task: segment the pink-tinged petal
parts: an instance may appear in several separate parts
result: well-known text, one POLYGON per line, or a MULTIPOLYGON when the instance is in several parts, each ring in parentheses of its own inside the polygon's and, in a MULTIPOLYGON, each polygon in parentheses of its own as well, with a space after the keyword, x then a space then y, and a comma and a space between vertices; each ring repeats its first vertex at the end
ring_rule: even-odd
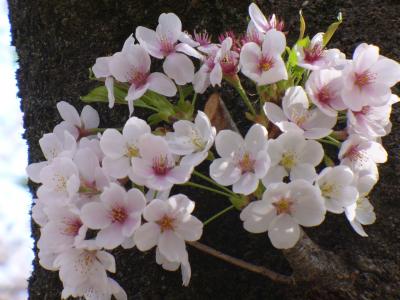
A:
POLYGON ((98 166, 99 168, 99 162, 97 157, 93 151, 91 149, 87 148, 82 148, 84 149, 79 149, 76 153, 74 157, 74 161, 78 168, 81 176, 83 177, 83 179, 91 183, 95 180, 95 171, 98 166))
POLYGON ((173 53, 168 55, 163 64, 163 69, 166 74, 171 78, 179 85, 183 85, 187 83, 192 82, 194 77, 194 67, 193 63, 186 55, 179 53, 173 53))
POLYGON ((129 89, 126 98, 125 98, 127 101, 134 100, 138 99, 144 95, 147 90, 149 86, 149 84, 147 81, 145 84, 139 87, 136 87, 132 84, 129 89))
POLYGON ((110 186, 105 188, 103 192, 100 196, 101 201, 105 204, 107 208, 111 208, 115 205, 121 206, 125 206, 125 201, 124 201, 126 194, 126 193, 125 189, 116 183, 110 183, 110 186))
POLYGON ((109 67, 109 63, 111 59, 111 57, 100 57, 98 58, 97 58, 95 63, 92 68, 92 70, 96 78, 102 78, 107 77, 111 75, 109 67))
MULTIPOLYGON (((39 144, 44 155, 46 159, 46 160, 51 161, 60 154, 63 150, 63 146, 57 134, 53 133, 48 133, 43 135, 43 137, 39 139, 39 144)), ((64 137, 64 134, 61 136, 64 137)))
POLYGON ((76 109, 70 104, 64 101, 62 101, 57 103, 57 108, 62 118, 62 119, 75 126, 80 127, 81 127, 81 120, 79 115, 76 109))
POLYGON ((274 57, 273 60, 273 67, 269 70, 266 72, 262 72, 260 80, 258 82, 259 85, 262 85, 269 84, 277 82, 281 80, 287 80, 288 78, 286 67, 281 57, 280 56, 278 57, 274 57))
POLYGON ((182 194, 177 194, 173 196, 172 196, 167 200, 169 205, 168 206, 169 212, 172 213, 176 212, 177 209, 185 216, 192 213, 195 207, 195 203, 189 199, 186 195, 182 194))
POLYGON ((251 3, 249 7, 249 14, 252 21, 257 29, 261 32, 265 32, 268 27, 268 22, 266 18, 259 8, 255 3, 251 3))
POLYGON ((137 44, 132 46, 129 52, 130 53, 125 53, 126 56, 133 68, 133 69, 145 74, 149 72, 150 70, 151 60, 149 55, 143 47, 137 44))
POLYGON ((274 30, 276 29, 270 29, 265 35, 265 37, 262 46, 262 52, 266 57, 270 57, 278 55, 280 56, 285 50, 286 46, 286 39, 284 34, 280 31, 274 30))
POLYGON ((387 153, 385 149, 380 143, 376 142, 370 142, 370 146, 367 151, 368 152, 368 156, 376 163, 383 163, 387 161, 387 153))
POLYGON ((203 55, 199 53, 199 52, 189 45, 185 43, 179 43, 175 48, 176 51, 181 52, 189 56, 194 57, 200 60, 203 59, 203 55))
POLYGON ((148 78, 149 88, 151 90, 165 96, 170 97, 174 96, 176 94, 177 90, 175 85, 171 79, 162 73, 158 72, 155 72, 150 74, 148 78))
POLYGON ((78 139, 79 135, 79 131, 77 127, 66 121, 63 121, 59 124, 54 127, 53 132, 59 139, 63 139, 64 135, 64 132, 67 131, 76 139, 78 139))
POLYGON ((135 45, 135 37, 134 39, 133 34, 131 34, 125 41, 123 47, 121 51, 122 52, 125 54, 125 53, 129 53, 134 45, 135 45))
POLYGON ((135 117, 132 117, 128 119, 128 120, 125 124, 123 129, 122 132, 124 139, 129 145, 136 145, 138 142, 139 138, 145 134, 151 133, 151 129, 149 125, 143 120, 139 118, 135 117))
POLYGON ((131 213, 139 213, 141 214, 144 209, 146 205, 146 201, 145 197, 141 191, 135 188, 131 188, 127 193, 126 202, 126 207, 128 212, 131 213))
POLYGON ((268 134, 267 129, 262 125, 258 124, 254 124, 248 131, 246 135, 244 140, 246 149, 255 155, 259 152, 267 148, 268 134))
POLYGON ((141 46, 145 48, 149 53, 152 56, 157 58, 162 59, 164 56, 161 50, 161 46, 159 40, 158 40, 156 32, 147 28, 140 26, 136 28, 136 30, 135 35, 139 42, 141 46))
POLYGON ((390 87, 394 86, 396 83, 400 81, 400 64, 393 60, 385 58, 380 58, 377 63, 373 66, 371 71, 375 74, 377 74, 376 80, 390 87))
POLYGON ((181 184, 187 182, 190 178, 193 171, 193 166, 191 165, 187 165, 183 164, 173 168, 168 174, 168 180, 174 184, 181 184))
POLYGON ((111 60, 110 63, 110 71, 113 77, 114 76, 118 81, 123 82, 127 82, 131 81, 133 73, 136 71, 134 67, 131 63, 126 55, 121 52, 118 52, 113 55, 111 60))
POLYGON ((269 227, 268 231, 268 235, 274 247, 280 249, 285 249, 292 248, 296 244, 299 239, 300 235, 300 227, 289 215, 285 214, 281 214, 272 220, 269 227))
POLYGON ((288 176, 288 174, 284 167, 280 165, 276 165, 278 166, 274 166, 269 169, 265 177, 262 178, 262 182, 265 187, 267 187, 272 184, 282 182, 283 178, 287 176, 288 176))
POLYGON ((100 146, 105 155, 113 159, 117 159, 125 155, 126 151, 126 143, 122 135, 118 130, 112 128, 110 129, 106 129, 102 136, 100 140, 100 146))
POLYGON ((187 220, 184 220, 184 222, 180 222, 176 225, 174 229, 177 235, 186 241, 194 241, 199 240, 202 234, 203 230, 203 223, 195 217, 194 216, 190 216, 187 220))
POLYGON ((210 168, 210 175, 212 179, 213 179, 220 184, 226 186, 231 185, 239 180, 241 176, 241 170, 232 163, 231 163, 229 159, 221 158, 220 159, 216 159, 211 163, 210 168))
POLYGON ((163 191, 171 189, 174 184, 170 177, 168 176, 163 175, 161 176, 154 176, 151 178, 147 178, 144 185, 149 188, 152 189, 158 190, 159 191, 163 191))
POLYGON ((195 73, 193 81, 193 86, 195 91, 200 94, 204 93, 210 84, 210 76, 208 70, 208 66, 205 64, 204 63, 196 73, 195 73))
POLYGON ((248 72, 255 73, 259 73, 259 66, 261 58, 261 50, 259 46, 255 43, 251 42, 250 43, 246 43, 242 48, 240 54, 240 63, 243 69, 247 70, 248 72))
POLYGON ((172 43, 174 43, 178 40, 181 35, 182 31, 182 24, 179 18, 176 14, 172 13, 162 13, 159 17, 158 21, 159 23, 156 30, 157 35, 166 39, 172 43))
POLYGON ((124 236, 122 235, 121 226, 118 224, 111 224, 110 226, 106 228, 101 230, 97 233, 96 240, 97 245, 106 249, 113 249, 119 246, 124 240, 124 236))
POLYGON ((41 183, 40 177, 40 173, 43 168, 49 165, 49 162, 45 161, 44 162, 34 163, 31 164, 26 167, 26 172, 28 176, 30 179, 31 180, 36 183, 41 183))
POLYGON ((155 223, 150 222, 152 223, 146 223, 142 225, 135 231, 134 236, 134 241, 136 245, 137 248, 141 251, 146 251, 157 245, 161 232, 160 227, 155 223))
POLYGON ((119 158, 114 159, 110 157, 105 157, 102 162, 102 165, 104 169, 108 174, 110 176, 114 178, 125 178, 128 174, 131 166, 130 164, 130 160, 128 157, 124 156, 119 158))
POLYGON ((106 209, 104 205, 101 203, 92 202, 87 204, 86 204, 82 207, 80 215, 82 222, 87 226, 92 229, 102 229, 107 227, 111 224, 111 220, 109 217, 109 213, 106 209))
POLYGON ((132 236, 137 228, 141 225, 141 217, 140 215, 136 217, 129 217, 125 220, 124 225, 123 223, 121 227, 122 233, 122 235, 126 238, 132 237, 132 236))
MULTIPOLYGON (((148 162, 142 159, 138 158, 132 158, 131 162, 133 175, 143 179, 149 179, 153 177, 154 175, 151 164, 148 162)), ((140 183, 133 181, 136 183, 140 185, 140 183)))
POLYGON ((70 176, 67 182, 66 187, 67 192, 69 197, 71 197, 75 195, 79 190, 80 184, 80 180, 78 176, 74 174, 75 175, 70 176))
POLYGON ((332 129, 324 128, 313 128, 305 130, 304 135, 305 138, 308 139, 319 139, 327 136, 332 133, 332 129))
POLYGON ((108 76, 105 81, 105 85, 108 92, 108 94, 109 108, 113 108, 114 104, 115 104, 114 87, 114 79, 112 76, 108 76))
POLYGON ((259 182, 259 178, 256 177, 254 173, 245 173, 247 174, 243 174, 237 182, 233 183, 232 189, 234 193, 240 193, 238 194, 248 195, 252 193, 257 189, 259 182))
POLYGON ((122 287, 114 280, 110 278, 108 278, 108 283, 109 281, 108 287, 109 285, 112 294, 115 298, 117 300, 127 300, 128 298, 126 293, 122 287))
POLYGON ((165 256, 167 260, 172 261, 182 261, 186 254, 186 249, 184 240, 176 235, 173 231, 169 230, 168 230, 161 233, 158 245, 161 254, 165 256))
POLYGON ((163 200, 157 199, 153 199, 147 206, 144 210, 143 215, 144 219, 150 222, 155 222, 163 218, 167 212, 167 202, 163 200))
POLYGON ((210 73, 210 81, 212 85, 212 86, 221 85, 221 83, 223 75, 221 65, 218 63, 216 63, 214 67, 210 73))
POLYGON ((254 165, 254 172, 257 178, 260 179, 264 177, 267 173, 271 165, 271 160, 267 151, 265 150, 257 152, 257 156, 254 165))
POLYGON ((305 163, 303 164, 299 164, 295 166, 291 169, 290 176, 290 178, 292 181, 297 179, 301 179, 305 180, 309 182, 313 182, 317 177, 317 174, 313 165, 305 163))
POLYGON ((308 109, 309 105, 308 99, 306 94, 304 90, 301 86, 294 86, 296 87, 291 87, 287 89, 283 98, 282 103, 282 107, 285 115, 289 117, 290 117, 294 114, 301 108, 306 109, 308 109))
POLYGON ((265 201, 253 201, 241 212, 240 217, 241 220, 244 221, 243 225, 245 230, 252 233, 261 233, 267 231, 271 222, 276 216, 276 209, 270 204, 265 201))
POLYGON ((151 134, 145 134, 140 138, 139 143, 139 147, 140 153, 143 159, 149 162, 152 162, 154 158, 161 157, 169 156, 169 151, 168 144, 164 138, 160 136, 156 136, 151 134))
POLYGON ((220 156, 224 158, 227 157, 231 157, 244 143, 244 141, 240 134, 237 133, 231 130, 221 130, 216 137, 215 141, 215 145, 217 152, 220 156))
POLYGON ((113 255, 105 251, 97 251, 96 256, 99 261, 104 267, 106 270, 112 273, 115 273, 116 271, 116 266, 115 259, 113 255))
POLYGON ((288 120, 283 111, 279 106, 274 103, 268 102, 264 104, 263 109, 265 114, 269 121, 270 121, 276 125, 280 124, 280 123, 288 120))
POLYGON ((358 234, 363 237, 368 237, 368 235, 363 228, 360 222, 359 222, 355 220, 354 221, 350 221, 350 223, 352 227, 356 232, 358 234))
POLYGON ((366 45, 368 46, 364 48, 362 52, 360 52, 353 62, 355 71, 361 73, 367 70, 376 63, 379 57, 379 48, 373 45, 366 45))

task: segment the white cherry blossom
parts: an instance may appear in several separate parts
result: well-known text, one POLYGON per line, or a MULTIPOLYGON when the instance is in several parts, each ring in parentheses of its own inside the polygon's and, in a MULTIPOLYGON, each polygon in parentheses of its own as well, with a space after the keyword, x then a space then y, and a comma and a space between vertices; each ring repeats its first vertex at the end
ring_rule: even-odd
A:
POLYGON ((271 18, 268 20, 264 15, 257 5, 255 3, 251 3, 248 9, 251 20, 251 23, 253 23, 255 28, 261 33, 265 33, 272 29, 276 29, 282 31, 283 27, 283 23, 277 21, 275 14, 273 14, 271 18))
POLYGON ((330 134, 334 125, 336 124, 337 118, 334 116, 328 116, 318 108, 309 109, 309 102, 306 94, 304 90, 301 86, 295 86, 287 89, 282 101, 282 105, 283 111, 276 103, 266 102, 263 108, 267 118, 277 126, 283 132, 295 131, 303 134, 305 138, 312 139, 318 139, 326 136, 330 134))
POLYGON ((266 176, 261 180, 266 188, 273 183, 281 182, 284 177, 289 176, 291 180, 302 179, 312 182, 316 179, 317 175, 315 168, 322 160, 324 154, 323 147, 317 141, 305 139, 302 134, 296 131, 289 131, 289 132, 281 134, 277 139, 269 141, 268 148, 268 153, 271 159, 271 165, 266 176))
POLYGON ((147 222, 137 229, 134 235, 134 240, 138 249, 142 251, 146 251, 157 245, 160 254, 167 260, 171 262, 175 262, 184 263, 187 259, 187 255, 185 241, 195 241, 201 238, 203 227, 202 222, 195 217, 191 215, 194 209, 195 203, 183 194, 179 194, 171 197, 167 200, 153 199, 144 210, 143 217, 147 222))
POLYGON ((240 217, 246 230, 253 233, 260 233, 268 231, 268 235, 274 247, 281 249, 287 249, 292 247, 296 244, 300 237, 301 232, 300 225, 307 227, 320 225, 325 217, 326 210, 319 189, 315 187, 308 182, 303 180, 294 180, 288 184, 284 183, 279 183, 271 186, 265 191, 261 200, 252 202, 241 212, 240 217))
POLYGON ((117 129, 106 129, 100 140, 100 146, 105 156, 102 162, 103 167, 110 176, 117 178, 125 178, 131 171, 131 159, 140 156, 139 147, 139 141, 140 137, 151 132, 150 126, 143 120, 136 117, 131 117, 125 124, 121 134, 117 129))
POLYGON ((328 116, 332 117, 336 117, 338 111, 343 110, 347 108, 342 99, 341 94, 343 84, 342 79, 342 72, 334 69, 326 69, 322 70, 317 70, 312 72, 305 85, 306 92, 309 96, 311 101, 324 113, 328 116))
POLYGON ((156 249, 156 260, 157 264, 162 265, 163 269, 170 271, 176 271, 181 266, 181 270, 183 286, 188 286, 190 281, 191 275, 191 267, 188 259, 188 255, 187 251, 182 261, 178 262, 172 262, 168 260, 167 259, 160 251, 158 247, 156 249))
POLYGON ((140 138, 138 146, 139 152, 141 156, 132 158, 132 171, 129 178, 135 183, 140 185, 144 185, 149 188, 161 191, 169 189, 175 184, 182 184, 189 180, 189 179, 193 170, 193 165, 177 164, 176 162, 176 158, 168 147, 168 144, 164 138, 150 134, 145 134, 140 138))
POLYGON ((358 192, 356 188, 352 185, 354 175, 350 168, 346 166, 337 166, 333 167, 328 167, 322 170, 318 176, 316 180, 316 186, 318 186, 321 191, 321 195, 325 201, 325 205, 327 210, 333 213, 344 213, 344 207, 352 205, 355 203, 358 197, 358 192))
POLYGON ((266 149, 268 134, 264 126, 255 123, 249 130, 244 139, 240 134, 230 130, 223 130, 219 132, 216 138, 215 144, 217 152, 221 158, 215 159, 210 166, 210 176, 218 183, 225 186, 232 185, 233 192, 248 195, 256 190, 260 179, 266 175, 270 164, 270 159, 266 149))
POLYGON ((282 32, 272 29, 266 33, 261 46, 253 42, 246 43, 241 50, 240 56, 241 72, 259 85, 264 85, 274 83, 282 80, 286 80, 288 77, 285 64, 282 59, 281 55, 285 51, 286 43, 285 35, 282 32))
POLYGON ((185 35, 182 31, 182 24, 179 18, 174 13, 164 13, 159 16, 157 29, 156 31, 140 26, 136 28, 136 37, 140 43, 151 56, 161 59, 165 57, 163 65, 164 72, 179 85, 183 85, 192 81, 194 74, 194 66, 191 60, 185 55, 179 52, 201 59, 202 55, 196 51, 193 47, 186 43, 177 43, 181 39, 186 40, 185 35))
POLYGON ((84 224, 92 229, 101 230, 97 233, 96 240, 98 246, 107 249, 113 249, 122 244, 129 242, 128 240, 133 238, 133 233, 141 225, 141 215, 146 203, 143 193, 134 188, 127 191, 122 187, 115 183, 111 183, 109 187, 104 190, 100 197, 100 202, 92 202, 83 206, 81 212, 81 217, 84 224))
POLYGON ((387 104, 390 100, 391 96, 391 92, 390 88, 400 81, 400 65, 396 62, 383 56, 379 55, 379 47, 372 45, 364 44, 359 45, 354 52, 353 57, 353 61, 347 65, 343 72, 343 87, 342 96, 345 103, 352 111, 360 111, 365 106, 379 106, 387 104))
POLYGON ((201 111, 198 111, 194 123, 184 120, 177 121, 173 124, 174 132, 167 133, 166 138, 171 152, 175 154, 184 156, 180 163, 183 164, 187 164, 197 166, 207 158, 209 149, 213 146, 216 133, 216 129, 211 125, 210 121, 205 113, 201 111))
POLYGON ((68 131, 76 139, 86 136, 96 135, 96 132, 92 130, 98 128, 100 121, 98 112, 89 105, 85 105, 80 115, 76 109, 70 104, 64 101, 62 101, 57 103, 57 108, 63 121, 55 127, 53 131, 60 139, 64 139, 64 130, 68 131))

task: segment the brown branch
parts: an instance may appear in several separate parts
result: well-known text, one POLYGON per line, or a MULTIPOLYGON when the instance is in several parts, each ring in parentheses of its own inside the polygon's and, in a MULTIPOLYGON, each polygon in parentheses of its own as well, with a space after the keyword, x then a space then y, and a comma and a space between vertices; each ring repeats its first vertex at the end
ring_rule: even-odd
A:
POLYGON ((267 277, 273 281, 278 282, 283 284, 294 285, 295 281, 292 276, 288 276, 275 272, 264 267, 255 265, 247 262, 243 260, 230 256, 215 249, 203 244, 199 242, 188 242, 188 244, 201 251, 227 262, 236 266, 257 274, 267 277))

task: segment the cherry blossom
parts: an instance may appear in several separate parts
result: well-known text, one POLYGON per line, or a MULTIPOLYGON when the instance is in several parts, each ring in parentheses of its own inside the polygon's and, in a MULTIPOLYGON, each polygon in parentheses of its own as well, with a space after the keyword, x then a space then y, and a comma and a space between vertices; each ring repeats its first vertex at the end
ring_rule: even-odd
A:
POLYGON ((266 188, 273 183, 281 182, 284 177, 289 175, 291 180, 302 179, 312 182, 316 179, 317 176, 315 168, 322 160, 324 153, 322 146, 317 142, 313 140, 306 140, 301 133, 294 131, 289 131, 289 132, 281 134, 277 139, 269 141, 268 148, 268 153, 271 159, 271 165, 266 176, 261 180, 266 188))
POLYGON ((206 114, 199 110, 194 123, 185 120, 181 120, 174 123, 174 133, 167 133, 166 138, 171 152, 178 155, 184 155, 180 163, 196 166, 198 165, 207 158, 209 149, 213 146, 216 133, 216 129, 211 124, 206 114))
POLYGON ((294 180, 288 184, 284 183, 279 183, 272 185, 265 191, 261 200, 252 202, 241 212, 240 217, 244 223, 243 225, 246 230, 253 233, 260 233, 268 231, 268 235, 274 247, 281 249, 287 249, 292 247, 296 244, 300 237, 301 232, 300 225, 308 227, 320 225, 325 217, 326 210, 319 189, 313 186, 309 182, 302 180, 294 180))
POLYGON ((350 168, 346 166, 336 166, 334 167, 328 167, 322 170, 318 176, 316 180, 316 185, 318 186, 325 201, 325 205, 327 210, 334 213, 344 213, 344 208, 354 204, 358 197, 358 192, 356 188, 352 185, 354 175, 350 168))
POLYGON ((240 55, 241 72, 259 85, 271 84, 288 78, 286 68, 281 56, 285 50, 286 44, 286 39, 283 33, 271 28, 267 33, 266 33, 261 46, 253 42, 247 43, 243 46, 240 55))
POLYGON ((276 29, 277 30, 282 31, 284 26, 283 22, 279 22, 276 18, 275 14, 273 14, 271 18, 268 20, 267 19, 259 8, 255 3, 251 3, 248 9, 250 17, 252 22, 259 32, 265 33, 272 29, 276 29))
MULTIPOLYGON (((202 60, 203 63, 199 69, 195 74, 193 80, 193 86, 195 91, 200 94, 204 93, 211 83, 210 74, 214 70, 215 66, 215 60, 218 50, 219 52, 219 48, 216 44, 211 44, 202 50, 205 54, 202 60)), ((218 83, 215 79, 213 75, 213 85, 220 84, 222 77, 218 83)), ((227 43, 229 42, 224 42, 227 43)))
POLYGON ((86 204, 82 207, 81 216, 83 223, 92 229, 100 229, 96 237, 96 241, 99 247, 103 247, 106 249, 113 249, 132 238, 134 231, 140 226, 141 220, 141 214, 145 206, 146 202, 144 195, 137 189, 131 189, 126 192, 124 188, 115 183, 111 183, 109 187, 104 190, 100 197, 101 202, 94 202, 86 204))
POLYGON ((188 259, 188 255, 187 251, 182 261, 178 262, 172 262, 168 260, 167 259, 160 251, 158 247, 156 249, 156 260, 157 264, 162 265, 163 269, 170 271, 176 271, 180 266, 181 268, 182 280, 184 286, 188 286, 190 281, 191 275, 191 267, 188 259))
POLYGON ((88 105, 84 106, 80 116, 74 107, 70 104, 64 101, 62 101, 57 103, 57 108, 63 121, 55 127, 53 131, 60 139, 64 139, 64 130, 68 131, 76 139, 86 136, 94 135, 96 132, 92 130, 98 128, 100 121, 98 113, 95 109, 88 105))
POLYGON ((305 85, 305 88, 309 96, 311 101, 324 113, 328 116, 332 117, 336 117, 338 111, 343 110, 347 108, 342 99, 341 94, 343 84, 342 79, 342 72, 337 70, 331 69, 326 69, 322 70, 317 70, 312 72, 310 76, 305 85))
POLYGON ((125 124, 121 134, 117 129, 106 129, 100 140, 100 146, 105 155, 105 156, 102 162, 103 167, 110 176, 117 178, 125 178, 131 171, 131 159, 140 156, 139 145, 139 141, 140 137, 151 132, 151 128, 145 121, 136 117, 131 117, 125 124))
POLYGON ((190 214, 194 211, 195 203, 186 196, 182 194, 178 194, 171 197, 166 200, 155 199, 150 202, 144 210, 143 217, 147 222, 137 229, 134 235, 134 240, 138 249, 142 251, 146 251, 157 245, 157 247, 162 257, 171 262, 175 262, 184 263, 187 259, 187 254, 185 245, 185 241, 195 241, 201 238, 203 225, 200 220, 190 214))
POLYGON ((199 53, 187 43, 178 43, 178 40, 184 39, 184 35, 182 31, 182 25, 180 20, 174 13, 164 13, 159 16, 157 29, 156 31, 140 26, 136 28, 136 36, 141 46, 145 48, 148 53, 154 57, 161 59, 165 57, 163 65, 164 72, 179 85, 183 85, 192 81, 194 74, 194 66, 191 60, 185 55, 179 52, 201 59, 202 57, 200 53, 199 53))
POLYGON ((269 102, 265 103, 263 108, 267 118, 277 126, 283 132, 295 131, 303 134, 305 138, 312 139, 318 139, 327 136, 332 132, 332 128, 336 123, 336 117, 328 116, 322 112, 319 108, 309 109, 309 102, 306 94, 304 90, 300 85, 295 87, 291 87, 287 89, 282 101, 282 106, 283 110, 276 104, 269 102))
POLYGON ((130 85, 126 99, 128 101, 133 101, 141 97, 148 89, 163 95, 170 97, 174 96, 176 93, 176 87, 172 81, 165 75, 159 72, 150 73, 151 60, 149 55, 143 47, 139 45, 133 45, 128 52, 119 52, 114 54, 110 63, 110 70, 113 76, 120 82, 128 82, 130 85))
POLYGON ((227 37, 221 44, 221 46, 215 54, 212 70, 209 65, 210 73, 210 82, 212 86, 221 85, 222 80, 223 76, 232 76, 236 74, 238 70, 239 56, 237 52, 230 50, 232 49, 233 41, 231 37, 227 37))
POLYGON ((347 140, 343 142, 338 155, 342 165, 346 165, 350 167, 355 173, 362 171, 374 172, 377 163, 382 163, 386 162, 387 158, 387 152, 380 143, 370 140, 355 134, 351 134, 347 140))
POLYGON ((256 190, 260 179, 265 176, 270 165, 270 159, 266 149, 268 136, 265 127, 256 123, 249 130, 244 139, 237 133, 230 130, 223 130, 218 133, 215 143, 216 149, 221 158, 215 159, 210 166, 210 176, 218 183, 225 186, 231 185, 234 192, 246 195, 250 194, 256 190))
POLYGON ((353 61, 347 65, 343 72, 343 87, 342 96, 345 103, 352 111, 360 111, 365 106, 379 106, 387 104, 390 100, 391 96, 390 88, 400 81, 400 65, 396 62, 383 56, 379 55, 379 47, 372 45, 364 44, 359 45, 355 50, 353 56, 353 61))
POLYGON ((298 61, 298 65, 306 69, 311 70, 318 70, 341 66, 345 64, 345 55, 337 49, 324 49, 323 42, 323 37, 324 33, 317 33, 312 39, 307 47, 299 47, 297 44, 295 47, 298 61))
POLYGON ((176 158, 168 147, 168 143, 164 138, 150 134, 145 134, 140 138, 138 146, 141 157, 132 157, 132 171, 130 175, 130 179, 137 184, 144 185, 149 188, 162 191, 163 190, 170 189, 175 184, 181 184, 189 180, 194 166, 182 164, 177 165, 176 158))

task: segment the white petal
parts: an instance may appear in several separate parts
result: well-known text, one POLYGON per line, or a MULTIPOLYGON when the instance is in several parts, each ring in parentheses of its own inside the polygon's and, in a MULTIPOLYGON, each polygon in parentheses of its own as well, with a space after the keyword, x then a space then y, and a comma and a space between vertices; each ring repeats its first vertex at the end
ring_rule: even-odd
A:
POLYGON ((124 241, 124 237, 122 234, 120 226, 116 224, 111 224, 110 226, 106 228, 99 231, 96 237, 96 242, 98 246, 103 247, 106 249, 113 249, 120 245, 124 241))
POLYGON ((210 73, 210 81, 212 85, 212 86, 221 85, 221 83, 223 75, 221 65, 218 63, 216 63, 214 67, 210 73))
POLYGON ((134 236, 134 241, 136 245, 137 248, 141 251, 146 251, 157 245, 159 238, 161 233, 160 228, 157 224, 150 222, 152 223, 146 223, 142 225, 135 231, 134 236))
POLYGON ((231 185, 239 180, 241 175, 241 170, 238 168, 232 163, 231 163, 229 159, 219 158, 221 159, 216 159, 211 163, 210 168, 210 174, 211 178, 215 180, 217 182, 222 185, 231 185))
POLYGON ((175 95, 177 91, 176 87, 172 80, 165 75, 159 72, 154 72, 149 75, 148 80, 149 85, 149 89, 158 93, 165 96, 171 97, 175 95))
POLYGON ((99 124, 100 124, 100 120, 98 112, 93 108, 90 106, 86 105, 83 109, 81 113, 81 116, 82 124, 85 129, 89 129, 98 128, 99 124))
POLYGON ((92 68, 92 70, 96 78, 102 78, 107 77, 111 75, 109 67, 109 63, 111 59, 111 57, 100 57, 98 58, 97 58, 95 63, 92 68))
POLYGON ((286 45, 286 40, 285 35, 280 31, 275 30, 277 29, 270 29, 265 35, 264 40, 262 46, 262 50, 263 54, 267 57, 269 57, 277 55, 281 55, 285 49, 286 45))
POLYGON ((167 204, 165 201, 158 199, 153 199, 147 206, 144 210, 143 215, 143 216, 147 221, 151 222, 155 222, 163 218, 165 215, 167 211, 167 204))
POLYGON ((190 216, 187 220, 184 220, 184 222, 179 222, 179 224, 174 229, 177 235, 181 237, 183 239, 187 241, 194 241, 199 240, 201 236, 203 231, 203 223, 195 217, 194 216, 190 216))
POLYGON ((237 133, 231 130, 221 130, 217 135, 215 141, 215 145, 217 152, 222 158, 231 157, 235 151, 236 152, 244 143, 244 141, 242 137, 237 133))
POLYGON ((156 30, 157 34, 161 37, 165 38, 169 41, 174 43, 178 40, 181 35, 182 31, 182 24, 179 18, 176 14, 172 13, 162 13, 159 17, 158 21, 159 23, 156 30))
POLYGON ((234 193, 240 193, 238 194, 248 195, 252 193, 257 189, 259 182, 259 178, 256 177, 254 173, 246 173, 242 175, 238 181, 234 183, 232 189, 234 193))
POLYGON ((289 215, 285 214, 281 214, 272 220, 269 227, 268 231, 268 235, 270 239, 273 246, 279 249, 285 249, 292 248, 296 244, 299 239, 300 235, 300 230, 299 226, 289 215))
POLYGON ((171 78, 179 85, 183 85, 187 83, 192 82, 194 77, 194 66, 192 62, 186 55, 179 53, 173 53, 168 55, 163 64, 163 69, 166 74, 171 78))
POLYGON ((105 208, 105 206, 101 203, 97 203, 93 202, 87 204, 82 207, 80 215, 81 218, 83 223, 87 226, 92 229, 100 229, 105 228, 111 224, 111 220, 108 216, 108 212, 105 208))
POLYGON ((255 3, 251 3, 249 7, 249 14, 252 21, 256 27, 260 32, 265 32, 268 25, 267 19, 266 18, 258 7, 255 3))
POLYGON ((317 174, 313 165, 305 163, 303 164, 298 164, 291 169, 290 174, 290 178, 292 181, 298 179, 302 179, 307 181, 311 183, 317 178, 317 174))
POLYGON ((167 260, 172 261, 182 261, 185 256, 186 252, 186 249, 184 240, 176 235, 173 231, 169 230, 168 230, 161 233, 158 245, 160 252, 165 256, 167 260))
POLYGON ((64 101, 62 101, 57 103, 57 108, 62 118, 62 119, 75 126, 80 127, 81 127, 81 120, 79 115, 76 109, 70 104, 64 101))
POLYGON ((131 167, 130 163, 130 159, 124 156, 119 158, 113 159, 110 157, 105 157, 102 162, 102 165, 104 169, 108 174, 110 176, 116 178, 122 178, 126 177, 129 173, 130 167, 131 167))
POLYGON ((246 148, 247 149, 252 153, 255 154, 263 150, 266 150, 268 137, 268 133, 266 128, 262 125, 258 124, 254 124, 249 130, 246 135, 244 140, 246 148))
POLYGON ((157 36, 156 32, 147 28, 140 26, 136 28, 135 35, 138 40, 140 43, 140 45, 144 47, 149 53, 152 56, 160 59, 164 57, 163 52, 162 54, 160 43, 157 37, 157 36))

